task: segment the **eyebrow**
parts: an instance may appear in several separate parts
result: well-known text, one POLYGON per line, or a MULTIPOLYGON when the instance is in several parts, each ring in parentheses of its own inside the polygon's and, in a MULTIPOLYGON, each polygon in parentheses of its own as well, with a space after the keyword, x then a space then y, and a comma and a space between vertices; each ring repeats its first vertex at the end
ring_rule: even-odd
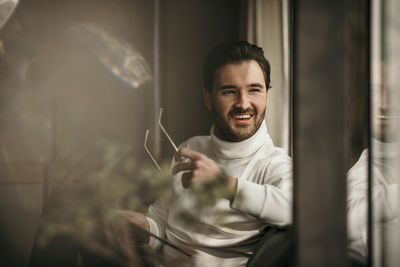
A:
POLYGON ((250 87, 255 87, 264 88, 264 86, 262 84, 258 83, 254 83, 250 84, 250 87))
MULTIPOLYGON (((238 87, 234 85, 224 85, 218 88, 218 90, 233 89, 238 87)), ((258 83, 251 83, 253 84, 249 84, 248 87, 252 87, 253 88, 255 87, 260 88, 264 88, 264 86, 262 84, 258 83)))
POLYGON ((237 87, 233 85, 224 85, 218 88, 218 90, 233 89, 237 87))

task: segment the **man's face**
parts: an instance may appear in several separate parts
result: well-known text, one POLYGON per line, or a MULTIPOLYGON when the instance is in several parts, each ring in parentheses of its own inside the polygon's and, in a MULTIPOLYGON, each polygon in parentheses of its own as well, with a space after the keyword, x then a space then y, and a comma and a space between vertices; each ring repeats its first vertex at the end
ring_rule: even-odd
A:
POLYGON ((237 63, 233 63, 222 66, 216 70, 211 94, 206 90, 204 90, 205 101, 207 108, 214 112, 215 126, 215 132, 216 136, 223 140, 234 142, 245 140, 253 135, 258 129, 264 120, 267 101, 267 91, 264 76, 261 68, 255 60, 248 60, 237 63))
POLYGON ((372 105, 373 116, 372 125, 372 131, 373 137, 383 142, 393 142, 397 140, 398 136, 397 137, 399 126, 399 110, 397 105, 399 97, 397 92, 393 90, 389 90, 382 86, 374 90, 372 96, 373 100, 372 105))
POLYGON ((399 106, 400 97, 398 87, 396 87, 398 79, 396 70, 392 65, 384 64, 380 65, 373 66, 375 73, 372 94, 372 110, 373 114, 372 125, 372 131, 373 137, 383 142, 394 142, 398 140, 398 131, 400 127, 399 119, 400 111, 399 106))

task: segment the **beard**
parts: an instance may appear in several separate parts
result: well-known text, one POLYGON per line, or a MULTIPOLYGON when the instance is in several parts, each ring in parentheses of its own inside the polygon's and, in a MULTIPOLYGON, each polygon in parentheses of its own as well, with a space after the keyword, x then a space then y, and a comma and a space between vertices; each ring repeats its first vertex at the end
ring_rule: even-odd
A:
POLYGON ((239 142, 247 139, 254 135, 260 127, 265 117, 266 107, 261 114, 258 114, 256 110, 252 108, 245 109, 237 108, 233 107, 228 113, 227 117, 225 117, 219 113, 213 107, 213 113, 215 125, 215 134, 221 139, 225 141, 234 142, 239 142), (232 119, 235 115, 242 113, 248 113, 252 115, 253 119, 252 123, 249 125, 237 125, 232 119))

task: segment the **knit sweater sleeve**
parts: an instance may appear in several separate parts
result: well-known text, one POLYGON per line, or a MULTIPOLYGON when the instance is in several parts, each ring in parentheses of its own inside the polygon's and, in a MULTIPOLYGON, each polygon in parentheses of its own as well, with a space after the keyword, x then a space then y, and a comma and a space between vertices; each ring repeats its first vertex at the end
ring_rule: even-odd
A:
MULTIPOLYGON (((170 211, 170 207, 172 199, 176 196, 176 191, 175 193, 176 188, 181 188, 180 183, 180 176, 176 176, 173 182, 173 190, 172 195, 173 195, 170 199, 158 200, 156 202, 149 206, 146 216, 148 222, 150 227, 150 232, 155 235, 163 239, 166 239, 166 234, 168 215, 170 211)), ((158 249, 161 247, 162 243, 154 237, 150 237, 149 246, 154 249, 158 249)), ((171 163, 171 169, 176 163, 172 158, 171 163)), ((179 146, 179 148, 183 147, 186 144, 184 143, 179 146)))
MULTIPOLYGON (((149 206, 148 212, 146 215, 146 217, 150 227, 150 232, 155 235, 161 238, 165 238, 165 233, 167 221, 168 211, 168 206, 167 202, 158 200, 156 202, 149 206)), ((154 249, 157 249, 161 247, 162 243, 153 237, 150 237, 149 246, 154 249)))
MULTIPOLYGON (((368 150, 364 150, 358 161, 347 173, 347 215, 348 239, 351 241, 361 240, 363 245, 366 245, 367 237, 367 224, 368 202, 367 190, 368 186, 368 150)), ((399 187, 397 183, 390 183, 389 177, 385 177, 382 169, 377 166, 377 164, 373 164, 372 167, 373 174, 372 201, 374 204, 374 223, 384 223, 395 219, 399 216, 397 212, 398 208, 397 201, 398 197, 399 187)))
POLYGON ((231 207, 257 217, 270 224, 282 226, 290 224, 292 220, 292 162, 289 156, 280 156, 270 160, 267 165, 260 162, 261 166, 249 172, 246 177, 239 177, 237 185, 237 193, 231 204, 231 207))

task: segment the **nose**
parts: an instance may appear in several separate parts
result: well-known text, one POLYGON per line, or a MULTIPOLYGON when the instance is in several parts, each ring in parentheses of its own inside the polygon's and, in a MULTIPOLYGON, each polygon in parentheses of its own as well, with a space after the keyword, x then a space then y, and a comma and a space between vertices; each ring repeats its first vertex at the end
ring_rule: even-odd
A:
POLYGON ((388 96, 387 90, 385 86, 383 86, 382 90, 381 88, 380 97, 380 108, 383 109, 387 109, 389 105, 388 96))
POLYGON ((239 107, 244 110, 250 107, 250 103, 248 95, 244 93, 241 93, 238 97, 236 104, 236 107, 239 107))

